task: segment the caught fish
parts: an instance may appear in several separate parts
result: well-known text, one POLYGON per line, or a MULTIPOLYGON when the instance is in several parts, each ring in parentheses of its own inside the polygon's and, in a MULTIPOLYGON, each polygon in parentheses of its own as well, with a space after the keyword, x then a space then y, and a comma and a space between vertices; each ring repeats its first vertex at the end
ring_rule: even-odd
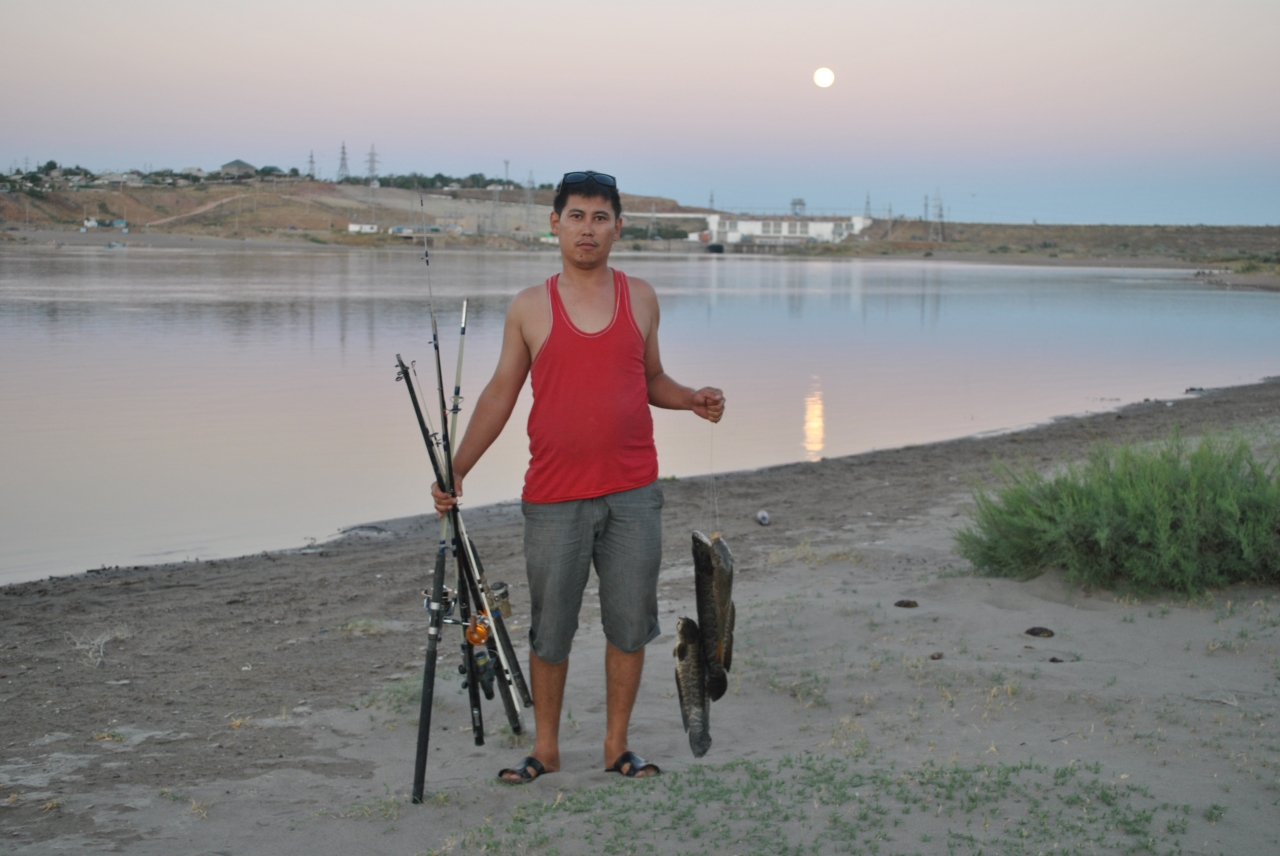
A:
POLYGON ((680 617, 677 626, 677 645, 674 651, 677 662, 675 674, 680 706, 684 727, 688 735, 691 749, 695 757, 703 757, 711 746, 709 717, 711 700, 707 691, 706 663, 702 651, 702 639, 698 625, 692 618, 680 617))
POLYGON ((698 531, 693 531, 693 551, 698 622, 701 632, 702 650, 707 666, 707 686, 711 700, 718 700, 725 694, 728 684, 726 671, 731 667, 735 610, 732 597, 733 571, 733 558, 725 541, 716 533, 710 538, 698 531))

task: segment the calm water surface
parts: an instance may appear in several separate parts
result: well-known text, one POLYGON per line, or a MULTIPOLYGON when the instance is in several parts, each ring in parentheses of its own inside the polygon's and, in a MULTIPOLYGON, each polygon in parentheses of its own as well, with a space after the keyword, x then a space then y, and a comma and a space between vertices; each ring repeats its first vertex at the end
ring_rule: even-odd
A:
MULTIPOLYGON (((428 506, 429 466, 402 386, 394 382, 394 356, 399 352, 432 375, 425 268, 413 252, 215 252, 65 249, 0 251, 0 583, 118 564, 229 556, 323 540, 350 524, 423 512, 428 506)), ((937 440, 1030 424, 1058 415, 1110 408, 1142 398, 1176 399, 1188 388, 1248 383, 1280 372, 1280 294, 1218 291, 1202 287, 1184 272, 1010 267, 927 263, 640 255, 615 259, 619 267, 653 282, 662 298, 662 354, 668 371, 686 385, 721 385, 729 398, 727 416, 715 429, 686 413, 654 414, 662 475, 720 472, 937 440)), ((461 299, 471 298, 462 392, 476 397, 495 365, 506 306, 515 290, 544 280, 559 260, 552 254, 436 253, 431 273, 451 373, 461 299)), ((469 505, 517 498, 527 460, 527 389, 509 426, 465 485, 469 505)))

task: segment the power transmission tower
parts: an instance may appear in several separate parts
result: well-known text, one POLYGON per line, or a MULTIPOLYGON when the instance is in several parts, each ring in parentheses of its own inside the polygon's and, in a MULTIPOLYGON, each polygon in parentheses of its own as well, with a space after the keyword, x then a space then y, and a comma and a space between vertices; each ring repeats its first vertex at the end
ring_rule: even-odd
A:
POLYGON ((893 219, 894 221, 892 204, 890 203, 888 207, 888 228, 886 234, 886 240, 892 239, 893 219))
POLYGON ((864 210, 864 216, 869 222, 872 218, 871 198, 870 198, 869 190, 866 195, 864 210))
POLYGON ((533 197, 535 185, 533 172, 530 170, 527 182, 524 189, 524 220, 526 229, 532 229, 533 225, 533 197))
POLYGON ((366 157, 368 177, 371 182, 377 178, 377 169, 379 158, 374 145, 371 145, 370 150, 366 157))
POLYGON ((308 177, 313 180, 315 180, 315 164, 314 151, 312 150, 309 155, 308 168, 308 177))
POLYGON ((709 204, 708 206, 710 210, 715 210, 714 192, 713 189, 710 193, 709 204))
POLYGON ((337 174, 337 182, 340 183, 350 177, 346 147, 344 141, 341 146, 340 161, 337 174))
POLYGON ((929 240, 932 242, 945 242, 945 231, 943 203, 940 194, 940 190, 936 189, 934 203, 934 219, 931 223, 929 240))
POLYGON ((928 194, 925 194, 924 199, 922 220, 926 222, 929 220, 929 201, 928 194))
POLYGON ((793 198, 791 201, 791 212, 793 216, 805 216, 806 204, 804 198, 793 198))
POLYGON ((651 203, 651 215, 647 232, 647 239, 652 240, 654 235, 656 220, 656 204, 651 203))
POLYGON ((505 159, 504 160, 504 190, 510 185, 509 172, 509 167, 510 161, 505 159))

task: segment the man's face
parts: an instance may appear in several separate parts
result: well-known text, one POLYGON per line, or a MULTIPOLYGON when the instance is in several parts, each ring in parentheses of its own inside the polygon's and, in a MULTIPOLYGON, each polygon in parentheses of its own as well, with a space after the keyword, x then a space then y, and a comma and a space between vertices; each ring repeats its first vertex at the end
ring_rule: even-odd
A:
POLYGON ((613 243, 619 238, 623 219, 615 216, 609 200, 605 198, 590 198, 572 194, 567 199, 563 212, 558 215, 552 211, 551 220, 552 233, 559 237, 562 256, 565 262, 579 268, 588 269, 606 264, 613 243))

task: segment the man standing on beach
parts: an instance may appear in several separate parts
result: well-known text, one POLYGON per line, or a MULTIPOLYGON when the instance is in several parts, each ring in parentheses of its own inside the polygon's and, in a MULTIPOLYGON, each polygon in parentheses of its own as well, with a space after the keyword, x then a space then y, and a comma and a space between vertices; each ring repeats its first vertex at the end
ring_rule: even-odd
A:
MULTIPOLYGON (((604 757, 605 769, 633 777, 659 774, 660 769, 628 749, 628 728, 642 673, 645 645, 658 636, 657 581, 661 558, 661 493, 650 406, 691 411, 715 423, 722 417, 725 399, 719 388, 684 388, 663 372, 658 345, 659 305, 652 286, 608 267, 609 254, 622 229, 621 202, 613 176, 588 171, 567 173, 558 187, 549 223, 560 244, 562 272, 516 295, 508 312, 497 370, 479 398, 453 462, 458 495, 462 494, 462 480, 502 431, 530 374, 534 400, 528 423, 531 457, 523 491, 524 543, 531 602, 530 675, 536 722, 535 748, 515 767, 498 773, 506 781, 523 783, 560 769, 558 735, 569 654, 592 561, 598 575, 601 616, 607 641, 605 658, 607 715, 604 757)), ((456 501, 436 485, 432 489, 437 510, 444 514, 456 501)))

